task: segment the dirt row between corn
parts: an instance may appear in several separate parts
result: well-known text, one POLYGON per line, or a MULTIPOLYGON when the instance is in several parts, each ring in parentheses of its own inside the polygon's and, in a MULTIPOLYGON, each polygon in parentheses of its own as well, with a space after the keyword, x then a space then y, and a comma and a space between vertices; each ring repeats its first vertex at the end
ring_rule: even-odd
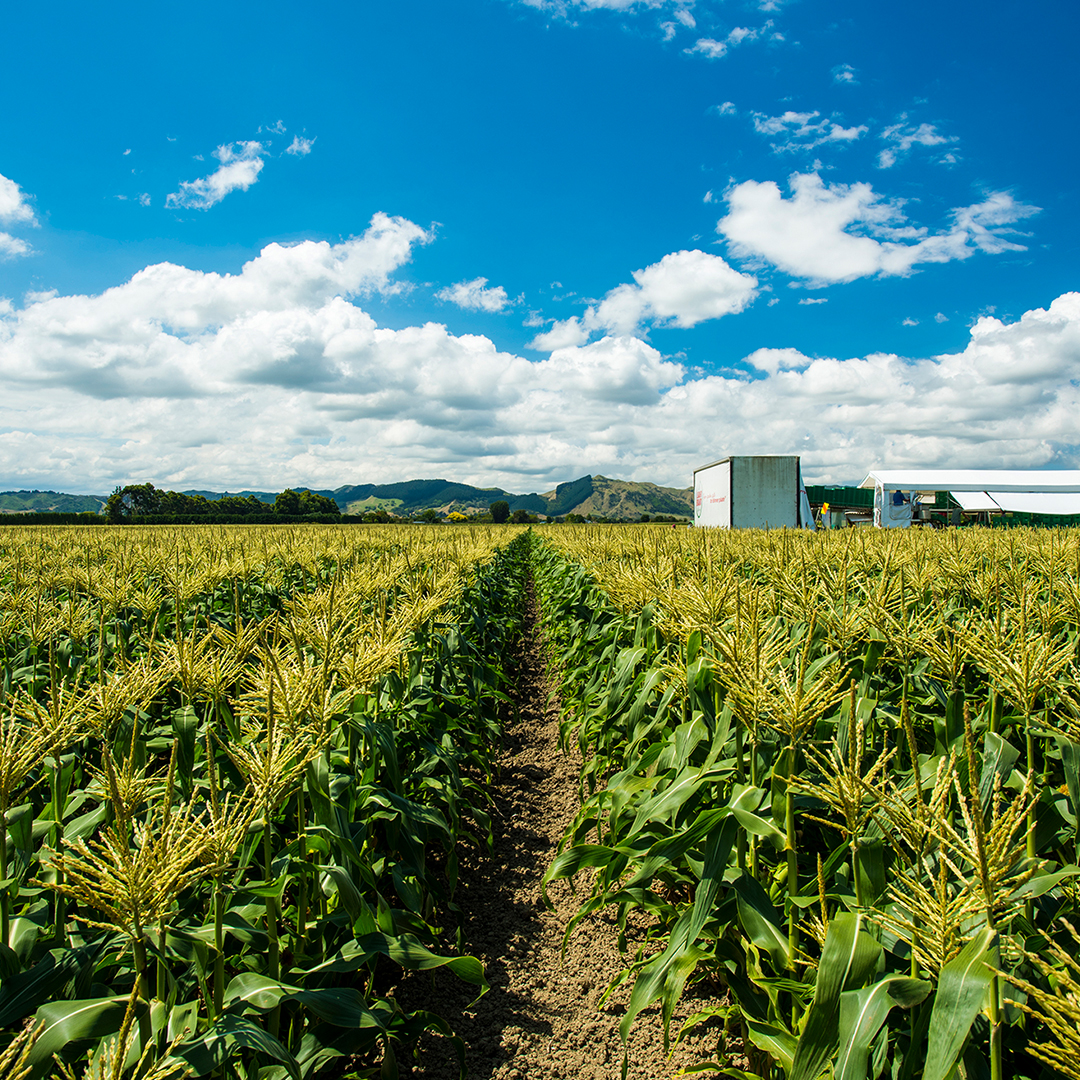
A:
MULTIPOLYGON (((600 1007, 601 995, 628 960, 618 951, 615 920, 601 913, 577 927, 562 956, 564 930, 576 910, 576 899, 568 884, 559 881, 548 891, 554 909, 546 907, 539 892, 542 875, 553 859, 562 833, 579 807, 578 754, 562 752, 558 746, 559 706, 557 687, 549 674, 536 604, 531 599, 526 637, 516 661, 516 719, 506 731, 496 798, 494 852, 470 857, 463 865, 456 900, 462 910, 464 947, 483 962, 492 989, 473 1005, 471 987, 442 970, 413 979, 398 989, 399 1000, 408 1008, 428 1008, 445 1017, 466 1043, 468 1080, 606 1080, 620 1075, 623 1047, 617 1030, 630 989, 625 985, 600 1007)), ((631 1031, 629 1077, 639 1080, 661 1080, 716 1054, 719 1028, 711 1025, 688 1037, 670 1058, 665 1054, 658 1008, 640 1016, 631 1031)), ((409 1075, 426 1080, 455 1080, 457 1059, 445 1040, 425 1035, 409 1075)), ((688 991, 672 1024, 673 1037, 685 1016, 720 1002, 688 991)))

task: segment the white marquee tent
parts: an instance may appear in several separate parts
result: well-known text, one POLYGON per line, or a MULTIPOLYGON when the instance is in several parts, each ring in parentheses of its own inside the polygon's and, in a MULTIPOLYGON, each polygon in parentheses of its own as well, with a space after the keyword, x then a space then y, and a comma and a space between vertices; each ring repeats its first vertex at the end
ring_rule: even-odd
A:
POLYGON ((947 490, 965 511, 1020 512, 1053 515, 1080 515, 1080 470, 947 470, 899 469, 871 471, 859 487, 875 489, 874 524, 883 527, 905 527, 911 523, 913 504, 917 497, 947 490))

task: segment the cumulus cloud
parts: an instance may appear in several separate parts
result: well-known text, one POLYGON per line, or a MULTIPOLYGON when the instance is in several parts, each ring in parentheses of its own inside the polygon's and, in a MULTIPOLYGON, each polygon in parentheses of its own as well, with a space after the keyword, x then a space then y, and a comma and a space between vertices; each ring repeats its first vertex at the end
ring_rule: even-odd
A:
POLYGON ((0 174, 0 223, 9 225, 16 224, 35 224, 35 216, 25 194, 16 182, 0 174))
POLYGON ((770 263, 786 273, 814 285, 846 282, 868 276, 907 275, 918 265, 964 259, 979 251, 990 253, 1026 249, 1008 238, 1016 232, 1011 225, 1037 212, 1039 208, 1019 203, 1007 192, 992 193, 984 202, 953 210, 951 228, 931 235, 927 228, 910 225, 899 202, 887 200, 866 183, 827 185, 817 173, 794 174, 789 179, 791 198, 785 198, 776 182, 745 181, 727 192, 728 214, 718 222, 717 231, 728 239, 733 255, 761 263, 770 263))
POLYGON ((179 190, 167 196, 166 206, 170 208, 183 208, 207 210, 221 201, 230 193, 237 190, 247 191, 257 181, 264 164, 263 157, 267 152, 267 146, 257 141, 246 141, 230 144, 220 145, 213 154, 221 164, 215 172, 205 177, 180 183, 179 190))
POLYGON ((833 68, 831 72, 835 83, 843 85, 858 85, 858 82, 856 70, 850 65, 846 64, 842 64, 833 68))
POLYGON ((757 295, 757 279, 734 269, 723 258, 698 250, 666 254, 660 261, 632 274, 634 282, 620 285, 608 292, 598 304, 589 306, 583 316, 557 322, 549 331, 536 337, 530 347, 546 350, 585 342, 593 332, 603 331, 620 335, 635 334, 640 325, 647 321, 657 325, 689 328, 701 322, 743 310, 757 295))
POLYGON ((760 28, 734 27, 723 39, 705 38, 698 39, 694 45, 683 50, 688 55, 702 55, 709 59, 719 59, 726 55, 729 50, 747 40, 754 40, 771 27, 773 23, 769 22, 760 28))
POLYGON ((31 247, 26 242, 4 231, 0 231, 0 260, 12 258, 29 253, 31 247))
POLYGON ((574 11, 608 10, 622 12, 632 12, 638 9, 654 9, 666 6, 664 0, 519 0, 522 5, 566 18, 574 11))
POLYGON ((505 289, 501 286, 487 287, 488 278, 479 277, 470 281, 463 281, 439 290, 435 295, 438 299, 453 303, 466 310, 481 310, 493 313, 503 311, 510 302, 505 289))
POLYGON ((0 369, 9 381, 27 386, 71 385, 86 395, 103 398, 134 396, 180 396, 219 384, 219 348, 236 348, 238 357, 258 356, 253 368, 265 369, 288 351, 292 325, 302 335, 310 313, 338 303, 362 315, 342 298, 400 291, 403 286, 390 276, 409 260, 413 247, 431 240, 430 234, 403 218, 376 214, 364 235, 337 245, 308 241, 293 246, 269 245, 237 274, 206 273, 167 263, 148 266, 125 283, 97 296, 29 295, 24 309, 10 316, 0 336, 0 369), (253 335, 250 344, 243 341, 245 332, 253 335))
POLYGON ((307 156, 311 151, 316 138, 309 139, 296 134, 292 142, 285 152, 294 156, 307 156))
MULTIPOLYGON (((898 123, 888 126, 882 131, 880 138, 888 144, 878 155, 878 167, 883 169, 890 168, 916 145, 929 147, 944 145, 956 141, 955 136, 945 136, 939 133, 934 125, 923 123, 916 126, 908 125, 906 114, 902 114, 898 123)), ((953 164, 958 160, 954 154, 948 154, 946 164, 953 164)))
POLYGON ((865 125, 846 127, 832 119, 817 119, 820 115, 817 110, 810 112, 787 111, 779 116, 771 116, 758 112, 751 114, 756 132, 778 139, 770 145, 775 152, 787 152, 812 149, 827 144, 849 144, 858 140, 869 128, 865 125))
MULTIPOLYGON (((0 225, 8 225, 37 226, 35 214, 25 194, 16 182, 0 174, 0 225)), ((0 231, 0 259, 6 259, 29 253, 31 249, 27 242, 5 231, 0 231)))
POLYGON ((881 352, 849 359, 808 355, 796 347, 758 349, 745 358, 743 370, 716 375, 694 373, 635 336, 611 333, 594 342, 563 346, 535 362, 499 349, 487 336, 451 334, 438 323, 392 329, 380 326, 352 297, 381 285, 427 234, 404 220, 381 217, 363 237, 340 245, 310 244, 268 249, 233 275, 208 274, 162 263, 97 296, 29 296, 21 308, 0 304, 0 476, 11 485, 106 491, 115 483, 138 478, 171 487, 325 485, 436 474, 528 492, 588 471, 686 486, 694 467, 728 453, 801 453, 808 477, 842 481, 859 480, 872 465, 1080 467, 1075 417, 1080 406, 1080 294, 1069 293, 1013 322, 981 317, 963 351, 912 360, 881 352))

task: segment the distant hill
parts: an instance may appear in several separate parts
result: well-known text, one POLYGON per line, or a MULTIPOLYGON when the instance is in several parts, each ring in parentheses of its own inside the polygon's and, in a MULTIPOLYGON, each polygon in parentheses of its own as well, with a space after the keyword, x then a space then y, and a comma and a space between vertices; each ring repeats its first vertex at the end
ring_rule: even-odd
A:
MULTIPOLYGON (((561 484, 547 493, 514 494, 498 487, 480 488, 443 479, 418 479, 388 484, 347 485, 334 489, 308 489, 333 498, 344 513, 356 514, 383 508, 401 517, 432 509, 445 513, 456 511, 468 514, 486 512, 493 501, 506 500, 512 512, 521 509, 536 514, 559 518, 568 514, 596 515, 615 520, 635 520, 643 514, 692 517, 692 489, 668 488, 649 483, 618 480, 597 475, 587 476, 561 484)), ((101 511, 107 496, 69 495, 55 492, 15 491, 0 493, 0 513, 101 511)), ((184 493, 215 500, 227 494, 253 497, 272 505, 277 493, 260 491, 220 492, 190 489, 184 493)))
POLYGON ((34 491, 12 491, 0 492, 0 514, 25 513, 78 513, 89 512, 100 513, 105 504, 106 496, 68 494, 51 491, 34 491))
POLYGON ((357 513, 382 507, 398 515, 413 514, 428 509, 469 513, 484 512, 495 500, 505 500, 513 511, 523 509, 531 513, 559 517, 573 512, 585 516, 591 514, 617 520, 638 519, 642 514, 692 516, 692 490, 662 487, 654 484, 617 480, 599 476, 586 476, 561 484, 547 493, 514 494, 498 487, 480 488, 441 479, 415 480, 383 485, 369 484, 342 487, 329 492, 344 512, 357 513))
POLYGON ((594 476, 556 489, 556 502, 561 489, 582 486, 573 492, 576 502, 572 511, 559 509, 557 515, 572 512, 585 516, 592 514, 615 520, 637 519, 643 514, 654 515, 658 514, 693 517, 693 488, 679 489, 663 487, 648 482, 633 482, 594 476), (583 481, 590 482, 587 495, 583 481))

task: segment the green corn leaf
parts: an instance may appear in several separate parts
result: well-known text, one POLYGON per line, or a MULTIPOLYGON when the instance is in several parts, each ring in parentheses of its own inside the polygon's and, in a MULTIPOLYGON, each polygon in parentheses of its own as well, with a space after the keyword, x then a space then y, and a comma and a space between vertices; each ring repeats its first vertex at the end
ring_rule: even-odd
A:
POLYGON ((985 733, 982 755, 982 767, 979 779, 980 801, 987 815, 991 809, 995 779, 1003 784, 1010 774, 1020 755, 1020 751, 996 733, 988 731, 985 733))
POLYGON ((881 945, 863 929, 865 915, 845 912, 837 915, 830 922, 817 972, 814 997, 796 1048, 789 1080, 817 1080, 837 1050, 841 993, 846 988, 857 988, 872 972, 881 954, 881 945))
POLYGON ((1029 898, 1035 898, 1041 896, 1055 888, 1065 881, 1080 874, 1080 867, 1069 865, 1052 872, 1046 871, 1037 873, 1012 894, 1010 899, 1029 898))
POLYGON ((189 1066, 195 1076, 204 1076, 220 1068, 235 1057, 235 1048, 245 1048, 254 1050, 283 1064, 292 1080, 302 1080, 301 1069, 296 1059, 281 1042, 251 1020, 234 1014, 222 1014, 215 1018, 203 1033, 178 1045, 170 1056, 189 1066))
POLYGON ((175 738, 176 754, 176 773, 186 798, 190 796, 195 768, 195 750, 198 732, 199 719, 193 707, 187 705, 172 711, 172 725, 175 738))
POLYGON ((899 976, 888 976, 867 989, 846 991, 840 995, 839 1048, 834 1071, 836 1080, 866 1080, 870 1048, 893 1006, 909 1009, 920 1003, 931 991, 933 985, 923 980, 899 976))
POLYGON ((335 865, 325 865, 320 868, 322 874, 333 886, 338 898, 340 906, 346 911, 351 923, 359 918, 363 909, 363 901, 360 893, 348 872, 342 867, 335 865))
POLYGON ((669 787, 653 796, 639 809, 630 831, 636 832, 649 822, 665 822, 705 785, 715 783, 730 775, 731 771, 730 767, 705 769, 687 765, 674 779, 669 787))
POLYGON ((270 1011, 285 1000, 296 1001, 306 1006, 311 1012, 332 1025, 349 1028, 383 1027, 377 1014, 367 1008, 362 994, 356 988, 325 988, 310 990, 288 985, 254 973, 246 973, 233 978, 226 990, 223 1001, 226 1011, 234 1013, 248 1006, 262 1012, 270 1011))
POLYGON ((728 817, 729 811, 727 807, 703 811, 692 823, 674 835, 663 839, 650 847, 641 861, 640 867, 623 888, 627 889, 649 884, 660 869, 678 863, 692 849, 704 841, 705 837, 720 827, 724 819, 728 817))
POLYGON ((1062 761, 1071 808, 1078 821, 1078 832, 1080 832, 1080 743, 1073 742, 1060 735, 1056 739, 1061 755, 1062 761))
POLYGON ((541 890, 546 900, 546 886, 553 881, 572 877, 583 869, 606 867, 613 865, 625 866, 626 857, 614 849, 603 845, 576 845, 561 853, 552 863, 541 880, 541 890))
POLYGON ((26 1061, 31 1069, 30 1077, 34 1080, 44 1075, 52 1065, 52 1055, 84 1040, 97 1040, 119 1032, 128 1004, 128 995, 112 997, 47 1003, 39 1008, 35 1016, 35 1023, 41 1022, 44 1026, 26 1061))
POLYGON ((743 874, 732 883, 736 891, 739 923, 754 945, 768 953, 776 970, 788 968, 791 962, 791 957, 787 932, 781 925, 779 916, 761 885, 747 874, 743 874))
POLYGON ((886 885, 885 856, 884 840, 881 836, 873 837, 861 836, 859 840, 855 861, 855 871, 858 876, 865 904, 874 905, 885 891, 886 885))
POLYGON ((997 938, 995 931, 985 926, 957 956, 942 968, 932 1010, 923 1080, 945 1080, 960 1054, 973 1022, 981 1008, 994 976, 990 955, 997 938))
POLYGON ((56 950, 47 954, 31 968, 13 975, 5 980, 0 988, 0 1026, 9 1027, 32 1013, 44 1003, 68 996, 81 969, 93 963, 101 949, 96 946, 64 951, 56 950))
POLYGON ((428 970, 446 966, 458 977, 481 988, 481 994, 488 990, 482 964, 473 956, 459 956, 455 957, 439 955, 428 949, 412 935, 406 934, 391 936, 385 933, 370 933, 358 940, 349 942, 321 964, 295 972, 300 976, 323 972, 356 971, 378 955, 386 956, 404 968, 419 970, 428 970))
POLYGON ((658 998, 662 1000, 665 1046, 668 1041, 671 1015, 687 979, 700 959, 709 954, 694 944, 712 912, 737 831, 735 820, 729 816, 720 828, 714 831, 707 844, 701 877, 696 890, 694 904, 682 913, 670 936, 667 948, 643 968, 635 982, 630 1001, 620 1025, 620 1034, 625 1045, 633 1021, 639 1012, 658 998))
POLYGON ((746 1025, 749 1038, 759 1049, 763 1050, 780 1063, 785 1072, 790 1073, 796 1048, 796 1040, 788 1031, 775 1025, 754 1020, 746 1019, 746 1025))

